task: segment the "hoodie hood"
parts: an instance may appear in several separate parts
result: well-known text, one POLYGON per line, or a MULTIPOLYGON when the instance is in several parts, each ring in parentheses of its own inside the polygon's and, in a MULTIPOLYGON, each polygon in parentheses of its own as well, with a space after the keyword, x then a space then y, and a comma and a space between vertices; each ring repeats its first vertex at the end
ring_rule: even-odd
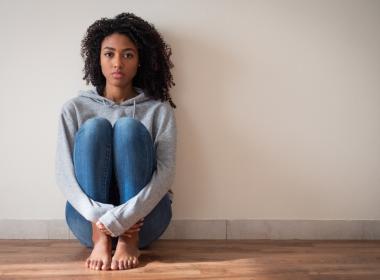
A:
POLYGON ((135 117, 136 105, 137 104, 147 101, 151 99, 151 97, 147 96, 141 88, 135 87, 134 88, 138 95, 134 97, 126 100, 120 103, 117 103, 113 101, 98 94, 96 88, 91 89, 87 90, 81 90, 78 95, 82 97, 88 98, 103 105, 112 107, 121 106, 132 106, 133 104, 133 118, 135 117))

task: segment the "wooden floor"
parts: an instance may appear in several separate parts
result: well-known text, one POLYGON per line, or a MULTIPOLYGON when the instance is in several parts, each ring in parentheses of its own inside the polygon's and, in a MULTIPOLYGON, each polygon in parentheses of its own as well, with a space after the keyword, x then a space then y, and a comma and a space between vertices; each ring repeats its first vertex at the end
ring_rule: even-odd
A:
POLYGON ((274 241, 269 240, 235 241, 220 241, 162 240, 158 241, 148 250, 144 250, 141 259, 141 266, 135 269, 124 271, 94 271, 84 267, 84 261, 91 251, 83 247, 75 240, 0 240, 0 279, 124 279, 241 279, 272 280, 286 279, 297 280, 307 279, 320 280, 350 279, 367 280, 380 280, 380 241, 274 241))

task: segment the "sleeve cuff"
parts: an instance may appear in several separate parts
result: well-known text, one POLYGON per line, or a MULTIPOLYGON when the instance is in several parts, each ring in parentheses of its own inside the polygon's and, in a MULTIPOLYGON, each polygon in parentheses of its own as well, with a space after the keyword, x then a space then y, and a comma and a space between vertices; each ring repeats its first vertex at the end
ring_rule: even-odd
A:
POLYGON ((109 211, 103 215, 99 218, 99 221, 111 232, 111 236, 113 237, 117 237, 123 233, 125 232, 124 228, 119 222, 115 216, 109 211))

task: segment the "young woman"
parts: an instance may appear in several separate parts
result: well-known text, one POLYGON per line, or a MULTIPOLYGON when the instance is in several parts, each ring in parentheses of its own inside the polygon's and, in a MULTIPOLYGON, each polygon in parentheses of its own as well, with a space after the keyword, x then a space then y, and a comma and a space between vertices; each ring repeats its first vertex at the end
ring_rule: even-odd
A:
POLYGON ((67 224, 80 243, 89 248, 94 249, 84 264, 89 268, 99 270, 121 270, 137 267, 140 253, 139 249, 145 248, 160 236, 166 229, 172 217, 171 207, 172 199, 171 187, 175 173, 176 137, 176 123, 174 113, 175 106, 169 94, 170 87, 175 85, 170 70, 174 66, 170 60, 171 50, 154 26, 131 13, 122 13, 113 18, 102 18, 96 21, 88 28, 81 45, 81 54, 84 60, 84 81, 93 85, 93 89, 83 91, 63 104, 59 120, 56 160, 56 176, 57 184, 67 200, 65 212, 67 224))

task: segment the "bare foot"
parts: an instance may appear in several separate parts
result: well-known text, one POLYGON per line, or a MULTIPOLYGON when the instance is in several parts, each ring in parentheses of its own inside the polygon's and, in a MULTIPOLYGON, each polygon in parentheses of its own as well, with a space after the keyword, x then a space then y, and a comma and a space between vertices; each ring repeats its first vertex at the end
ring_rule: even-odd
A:
POLYGON ((140 255, 140 252, 138 248, 139 234, 140 233, 136 232, 131 234, 131 237, 121 235, 118 237, 118 241, 114 256, 112 257, 111 270, 122 270, 129 269, 137 267, 139 263, 138 259, 140 255))
POLYGON ((91 269, 98 270, 110 270, 112 251, 112 247, 111 238, 105 234, 99 231, 94 223, 92 224, 93 234, 92 238, 94 245, 93 250, 91 254, 87 259, 85 263, 85 266, 91 269))

